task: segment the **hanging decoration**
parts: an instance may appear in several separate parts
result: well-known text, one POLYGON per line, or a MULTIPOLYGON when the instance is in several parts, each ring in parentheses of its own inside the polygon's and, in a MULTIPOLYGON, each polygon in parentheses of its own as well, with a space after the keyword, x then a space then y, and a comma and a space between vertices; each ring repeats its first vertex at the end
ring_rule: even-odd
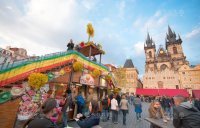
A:
POLYGON ((111 79, 111 76, 110 75, 106 75, 105 78, 105 79, 108 83, 111 79))
POLYGON ((64 67, 64 71, 67 73, 71 72, 71 68, 70 67, 66 67, 65 69, 64 67))
POLYGON ((81 41, 80 46, 82 49, 85 45, 85 43, 83 42, 82 43, 81 41))
POLYGON ((101 73, 98 69, 94 69, 91 74, 94 78, 96 78, 100 76, 101 74, 101 73))
POLYGON ((82 71, 83 67, 83 64, 82 63, 77 61, 77 63, 76 61, 73 65, 73 68, 75 72, 80 71, 82 71))
POLYGON ((41 88, 43 86, 48 82, 48 76, 44 74, 40 73, 33 73, 28 77, 28 81, 29 87, 30 85, 33 89, 37 90, 41 88))
POLYGON ((65 70, 63 69, 61 69, 60 72, 59 72, 61 76, 65 74, 65 70))
POLYGON ((52 80, 55 76, 52 72, 50 72, 46 75, 48 76, 48 81, 52 80))

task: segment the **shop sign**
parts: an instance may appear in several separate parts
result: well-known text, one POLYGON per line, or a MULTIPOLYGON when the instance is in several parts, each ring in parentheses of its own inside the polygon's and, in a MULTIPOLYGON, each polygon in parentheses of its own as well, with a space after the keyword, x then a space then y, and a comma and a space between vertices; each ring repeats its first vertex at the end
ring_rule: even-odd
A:
POLYGON ((81 76, 80 81, 81 84, 92 85, 94 85, 94 78, 89 74, 83 74, 85 75, 81 76))

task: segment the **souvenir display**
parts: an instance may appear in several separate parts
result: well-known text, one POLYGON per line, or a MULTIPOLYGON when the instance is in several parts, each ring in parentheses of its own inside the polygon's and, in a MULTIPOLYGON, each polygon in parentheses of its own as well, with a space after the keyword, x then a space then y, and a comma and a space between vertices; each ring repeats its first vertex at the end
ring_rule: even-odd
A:
POLYGON ((24 101, 20 102, 19 112, 18 115, 18 119, 21 120, 27 120, 31 118, 33 115, 34 117, 34 115, 38 110, 38 105, 35 103, 31 101, 25 100, 27 101, 24 101))
POLYGON ((11 90, 12 97, 13 96, 19 96, 23 94, 25 90, 22 86, 13 86, 11 90))
POLYGON ((1 92, 0 95, 0 103, 3 103, 9 101, 11 98, 11 93, 9 92, 1 92))

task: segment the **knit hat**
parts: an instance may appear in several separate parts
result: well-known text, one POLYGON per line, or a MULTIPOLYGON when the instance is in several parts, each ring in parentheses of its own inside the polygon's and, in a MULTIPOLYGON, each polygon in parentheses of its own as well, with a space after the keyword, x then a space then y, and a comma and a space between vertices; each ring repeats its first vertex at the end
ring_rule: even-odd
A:
POLYGON ((51 98, 50 98, 46 100, 42 106, 42 112, 45 114, 49 112, 55 108, 56 108, 57 103, 55 99, 51 98))

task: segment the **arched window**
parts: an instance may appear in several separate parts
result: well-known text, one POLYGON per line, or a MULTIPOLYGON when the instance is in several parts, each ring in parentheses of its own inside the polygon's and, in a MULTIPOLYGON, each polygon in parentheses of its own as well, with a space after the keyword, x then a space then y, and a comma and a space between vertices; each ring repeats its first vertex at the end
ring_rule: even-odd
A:
POLYGON ((166 64, 162 64, 160 68, 161 71, 163 71, 167 68, 168 68, 166 64))
POLYGON ((173 53, 175 54, 179 53, 177 51, 177 48, 175 47, 173 47, 173 53))
POLYGON ((152 58, 152 52, 150 50, 149 53, 148 53, 150 58, 152 58))

